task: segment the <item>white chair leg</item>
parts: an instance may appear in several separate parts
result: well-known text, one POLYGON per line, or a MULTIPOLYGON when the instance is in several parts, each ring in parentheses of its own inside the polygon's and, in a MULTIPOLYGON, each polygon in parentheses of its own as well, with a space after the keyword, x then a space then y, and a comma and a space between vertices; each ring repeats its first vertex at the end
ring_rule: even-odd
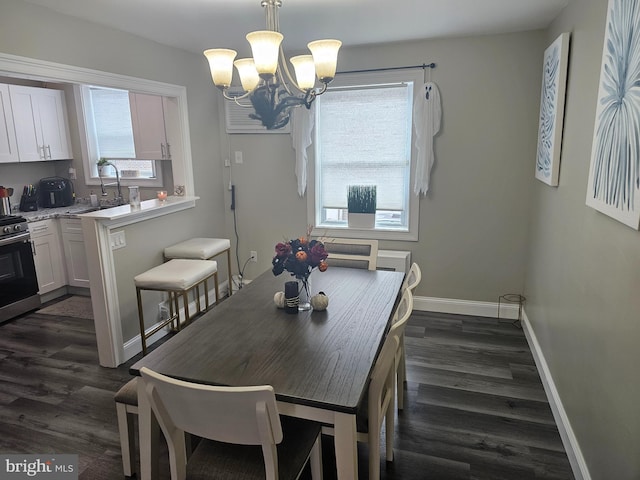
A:
POLYGON ((121 447, 121 451, 123 466, 123 471, 125 476, 131 476, 135 473, 133 468, 135 455, 135 431, 133 419, 133 416, 127 413, 127 406, 122 403, 116 403, 117 418, 118 424, 121 447))
POLYGON ((310 458, 310 462, 311 474, 313 480, 323 480, 322 455, 321 436, 319 435, 313 448, 311 452, 310 458))
POLYGON ((394 443, 395 423, 395 409, 392 400, 388 406, 385 415, 385 432, 386 454, 386 462, 392 462, 394 459, 393 447, 394 443))

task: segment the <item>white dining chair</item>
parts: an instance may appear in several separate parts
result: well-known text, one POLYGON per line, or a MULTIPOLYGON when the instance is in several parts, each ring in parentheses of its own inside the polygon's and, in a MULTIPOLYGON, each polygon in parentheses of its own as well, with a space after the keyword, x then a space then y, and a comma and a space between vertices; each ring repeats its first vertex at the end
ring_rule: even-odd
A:
MULTIPOLYGON (((399 337, 390 334, 385 340, 384 344, 372 371, 368 392, 366 417, 367 439, 369 450, 369 480, 380 480, 380 435, 383 422, 385 423, 386 462, 393 462, 393 450, 395 423, 395 356, 399 343, 399 337)), ((361 412, 360 417, 365 413, 361 412)))
POLYGON ((376 270, 377 266, 378 246, 378 240, 360 239, 338 238, 323 237, 318 239, 324 244, 325 250, 330 254, 327 263, 331 266, 376 270))
POLYGON ((273 480, 280 479, 295 480, 309 460, 313 480, 322 479, 321 439, 319 423, 301 419, 279 415, 273 388, 269 385, 241 387, 221 387, 197 384, 173 379, 144 367, 140 370, 145 386, 145 392, 167 442, 172 480, 182 480, 190 478, 232 479, 236 478, 273 480), (187 460, 185 432, 203 438, 187 460))
POLYGON ((406 325, 413 309, 413 297, 410 287, 403 291, 401 299, 396 308, 392 317, 392 324, 388 335, 396 335, 399 339, 399 343, 395 361, 395 367, 397 383, 398 410, 402 410, 404 406, 404 384, 406 377, 406 373, 404 335, 406 325))
POLYGON ((413 262, 410 269, 405 278, 402 285, 401 292, 408 288, 413 292, 417 286, 420 282, 422 277, 421 270, 419 266, 416 262, 413 262))
MULTIPOLYGON (((395 357, 399 342, 398 336, 388 334, 374 365, 370 378, 367 392, 359 407, 356 415, 357 437, 358 442, 368 443, 369 452, 369 480, 380 480, 380 439, 383 422, 385 426, 385 453, 387 462, 393 462, 393 450, 395 423, 395 357)), ((334 435, 334 428, 325 426, 322 430, 325 434, 334 435)))

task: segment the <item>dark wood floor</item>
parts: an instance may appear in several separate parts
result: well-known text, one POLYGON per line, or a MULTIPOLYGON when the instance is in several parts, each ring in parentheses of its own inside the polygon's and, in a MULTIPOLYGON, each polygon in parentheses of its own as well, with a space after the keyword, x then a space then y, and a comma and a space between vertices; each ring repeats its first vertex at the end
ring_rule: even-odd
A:
MULTIPOLYGON (((406 334, 408 379, 405 410, 397 417, 395 462, 382 465, 382 479, 492 479, 574 479, 530 352, 521 329, 510 322, 484 318, 415 312, 410 319, 406 334)), ((128 367, 135 359, 116 369, 98 367, 93 321, 31 313, 0 326, 0 453, 78 453, 80 479, 94 480, 123 478, 113 394, 129 378, 128 367)), ((331 437, 323 440, 326 479, 336 478, 331 437)), ((367 479, 367 445, 359 445, 360 478, 367 479)))

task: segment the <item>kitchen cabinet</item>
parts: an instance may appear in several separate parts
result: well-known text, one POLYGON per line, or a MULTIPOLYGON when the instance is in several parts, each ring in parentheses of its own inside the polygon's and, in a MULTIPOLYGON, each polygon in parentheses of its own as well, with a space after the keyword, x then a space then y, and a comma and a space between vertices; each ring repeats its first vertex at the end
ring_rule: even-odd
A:
POLYGON ((17 142, 19 161, 24 162, 67 159, 72 159, 64 93, 60 90, 14 85, 8 86, 10 96, 17 142))
POLYGON ((67 281, 68 285, 78 287, 89 288, 90 285, 88 267, 83 234, 81 224, 81 220, 76 218, 61 218, 60 222, 64 251, 64 256, 67 274, 67 281))
POLYGON ((49 219, 31 223, 30 222, 29 227, 32 243, 34 247, 34 259, 39 289, 39 294, 42 295, 62 287, 66 286, 66 279, 62 248, 61 244, 58 224, 57 220, 49 219))
POLYGON ((0 84, 0 163, 19 162, 12 110, 9 95, 8 85, 0 84))
POLYGON ((130 106, 135 148, 136 154, 136 158, 142 160, 171 160, 171 146, 168 140, 165 117, 167 113, 167 99, 161 96, 130 92, 130 106))

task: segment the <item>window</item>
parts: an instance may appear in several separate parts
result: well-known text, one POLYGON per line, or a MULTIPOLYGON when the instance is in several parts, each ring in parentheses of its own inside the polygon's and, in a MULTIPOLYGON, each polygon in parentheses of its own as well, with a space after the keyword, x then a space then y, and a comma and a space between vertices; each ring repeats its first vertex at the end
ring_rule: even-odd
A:
MULTIPOLYGON (((137 184, 148 185, 155 185, 159 173, 156 168, 156 162, 152 160, 135 160, 136 156, 129 98, 129 92, 125 90, 88 86, 82 87, 83 108, 85 115, 88 157, 89 163, 86 167, 90 173, 90 177, 97 179, 98 175, 97 161, 101 158, 105 158, 115 165, 123 179, 134 177, 137 184)), ((115 178, 115 173, 112 167, 104 167, 100 174, 103 178, 108 177, 115 178)))
POLYGON ((411 194, 411 176, 413 171, 412 126, 413 85, 418 80, 412 72, 396 73, 381 75, 363 74, 337 77, 331 88, 316 100, 315 157, 313 200, 313 223, 318 233, 329 232, 334 236, 346 235, 354 237, 376 236, 375 238, 417 240, 418 198, 411 194), (377 194, 376 218, 374 232, 349 228, 347 220, 347 194, 349 185, 375 185, 377 194))

